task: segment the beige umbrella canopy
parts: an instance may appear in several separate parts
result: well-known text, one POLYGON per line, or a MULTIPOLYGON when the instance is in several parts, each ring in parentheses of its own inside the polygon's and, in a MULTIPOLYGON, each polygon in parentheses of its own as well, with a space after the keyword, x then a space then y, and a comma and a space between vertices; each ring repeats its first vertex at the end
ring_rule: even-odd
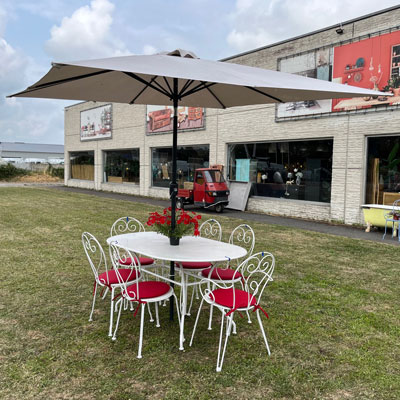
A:
POLYGON ((53 63, 49 72, 36 83, 25 90, 9 97, 30 97, 113 102, 139 104, 171 105, 175 96, 179 105, 214 108, 224 108, 248 105, 352 97, 377 95, 376 91, 314 79, 292 74, 252 67, 231 63, 205 60, 197 58, 194 54, 183 50, 176 50, 167 54, 137 55, 62 63, 53 63), (177 79, 177 91, 174 90, 174 79, 177 79))
MULTIPOLYGON (((152 55, 138 55, 71 62, 53 63, 49 72, 36 83, 25 90, 9 97, 30 97, 112 102, 135 104, 174 105, 172 160, 172 178, 170 186, 171 206, 171 230, 175 229, 175 219, 176 197, 178 191, 176 158, 177 146, 177 106, 188 106, 214 108, 224 108, 247 105, 366 96, 384 94, 374 91, 280 72, 224 62, 201 60, 192 53, 181 49, 169 53, 152 55)), ((174 265, 172 261, 170 275, 174 277, 174 265)), ((170 319, 173 314, 171 301, 170 319)))
POLYGON ((193 53, 179 49, 169 53, 150 55, 138 55, 71 62, 53 63, 49 72, 36 83, 25 90, 9 97, 31 97, 113 102, 135 104, 174 105, 172 160, 172 179, 170 188, 172 208, 172 230, 175 226, 175 212, 177 188, 176 180, 177 106, 188 106, 212 108, 223 108, 259 104, 365 96, 384 94, 376 91, 314 79, 286 73, 224 62, 204 60, 197 58, 193 53))

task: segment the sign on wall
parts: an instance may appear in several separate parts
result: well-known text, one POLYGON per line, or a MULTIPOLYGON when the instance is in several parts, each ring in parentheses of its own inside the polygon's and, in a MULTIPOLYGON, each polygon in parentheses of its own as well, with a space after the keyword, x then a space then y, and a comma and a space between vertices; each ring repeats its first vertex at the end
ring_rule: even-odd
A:
POLYGON ((391 33, 379 34, 366 39, 326 49, 320 49, 307 53, 279 60, 279 71, 297 74, 313 78, 321 79, 368 89, 391 92, 394 96, 368 96, 361 98, 308 101, 284 103, 277 106, 277 118, 284 118, 346 111, 400 104, 400 30, 391 33))
MULTIPOLYGON (((325 80, 329 80, 329 72, 330 54, 329 49, 323 49, 281 60, 280 61, 279 71, 296 74, 307 77, 325 80)), ((309 100, 307 101, 291 102, 279 104, 277 108, 277 117, 280 118, 326 113, 331 111, 331 100, 309 100)))
POLYGON ((359 87, 382 91, 389 91, 393 92, 394 96, 378 96, 359 98, 333 100, 333 104, 332 111, 336 112, 361 109, 379 106, 385 106, 400 103, 400 78, 399 74, 400 66, 400 31, 399 31, 372 37, 367 39, 334 48, 333 81, 338 83, 347 84, 359 87))
POLYGON ((107 105, 98 107, 87 110, 81 112, 80 117, 80 123, 81 129, 80 133, 81 141, 85 141, 99 139, 112 138, 112 104, 107 105))
MULTIPOLYGON (((146 111, 146 133, 155 133, 172 132, 173 128, 173 121, 174 111, 172 106, 152 106, 148 105, 146 111)), ((178 130, 197 129, 204 128, 204 108, 198 107, 178 107, 178 130)))

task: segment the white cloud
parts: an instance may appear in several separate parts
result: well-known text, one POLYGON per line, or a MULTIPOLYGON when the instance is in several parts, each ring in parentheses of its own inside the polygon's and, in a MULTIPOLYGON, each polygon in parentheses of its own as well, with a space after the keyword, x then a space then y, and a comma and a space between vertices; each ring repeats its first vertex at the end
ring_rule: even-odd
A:
POLYGON ((61 60, 73 60, 122 55, 128 53, 124 44, 112 35, 111 28, 113 21, 112 15, 114 8, 114 4, 107 0, 92 0, 89 6, 84 6, 78 9, 69 17, 64 17, 59 26, 53 26, 51 30, 51 37, 46 44, 46 50, 54 59, 61 60))
POLYGON ((5 79, 5 84, 10 82, 10 75, 14 76, 20 73, 24 68, 24 57, 16 52, 17 51, 8 44, 5 39, 0 37, 0 59, 2 60, 0 64, 0 79, 5 79))
POLYGON ((230 15, 231 28, 226 40, 234 51, 245 51, 273 43, 329 26, 379 10, 397 4, 395 0, 382 0, 378 3, 365 2, 364 0, 354 0, 350 2, 343 0, 339 0, 335 2, 324 2, 317 0, 305 0, 296 2, 292 0, 237 0, 235 9, 230 15))
POLYGON ((6 98, 6 96, 24 89, 27 85, 32 83, 33 78, 43 74, 43 71, 33 60, 14 48, 2 37, 0 37, 0 133, 0 141, 17 141, 51 143, 63 143, 63 107, 67 102, 40 101, 29 99, 6 98))
POLYGON ((156 53, 158 52, 157 48, 151 45, 147 44, 143 46, 143 54, 147 55, 151 55, 156 53))

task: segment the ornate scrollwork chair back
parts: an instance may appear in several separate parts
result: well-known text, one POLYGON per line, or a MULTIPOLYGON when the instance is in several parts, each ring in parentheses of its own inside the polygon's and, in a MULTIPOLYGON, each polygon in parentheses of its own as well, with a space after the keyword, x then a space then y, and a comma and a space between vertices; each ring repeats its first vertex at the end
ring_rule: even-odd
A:
POLYGON ((109 252, 111 261, 113 266, 116 271, 118 281, 121 286, 121 290, 124 296, 129 300, 135 301, 136 292, 139 295, 139 285, 138 287, 139 280, 137 280, 132 284, 137 286, 137 291, 127 291, 127 280, 124 280, 122 276, 119 271, 119 266, 122 264, 126 268, 131 269, 132 272, 131 275, 141 277, 141 267, 139 257, 125 248, 117 246, 116 242, 111 242, 109 248, 109 252))
POLYGON ((217 220, 213 219, 208 219, 202 223, 199 229, 200 235, 202 237, 211 239, 221 241, 222 235, 222 229, 220 224, 217 220))
POLYGON ((128 233, 144 232, 145 230, 144 226, 140 221, 135 218, 127 216, 128 217, 122 217, 116 220, 113 224, 111 228, 110 236, 113 236, 128 233))
MULTIPOLYGON (((107 262, 104 251, 102 247, 98 241, 93 235, 88 232, 84 232, 82 235, 82 243, 84 250, 97 283, 101 283, 99 280, 99 275, 103 272, 107 272, 108 268, 107 266, 107 262)), ((102 282, 107 283, 109 282, 102 282)))
MULTIPOLYGON (((229 239, 229 243, 240 246, 246 249, 247 253, 246 257, 250 257, 253 252, 255 244, 255 235, 253 229, 247 224, 242 224, 233 229, 229 239)), ((239 260, 238 263, 239 263, 243 260, 239 260)))

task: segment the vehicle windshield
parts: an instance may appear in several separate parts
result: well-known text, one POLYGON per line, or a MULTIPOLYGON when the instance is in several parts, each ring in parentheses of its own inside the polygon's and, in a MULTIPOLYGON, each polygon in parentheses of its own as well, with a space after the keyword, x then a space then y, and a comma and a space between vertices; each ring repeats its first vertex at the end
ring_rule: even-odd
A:
POLYGON ((223 175, 219 170, 205 170, 204 173, 205 178, 208 183, 221 183, 225 182, 223 175))

